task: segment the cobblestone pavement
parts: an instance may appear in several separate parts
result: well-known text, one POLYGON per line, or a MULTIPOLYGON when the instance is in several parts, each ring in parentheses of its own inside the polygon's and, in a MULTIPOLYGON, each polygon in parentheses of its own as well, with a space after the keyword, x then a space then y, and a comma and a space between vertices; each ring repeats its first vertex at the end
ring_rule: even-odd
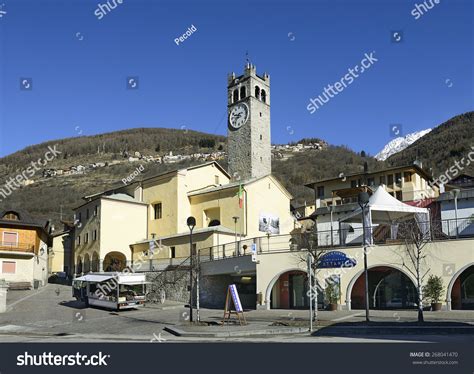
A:
MULTIPOLYGON (((472 335, 460 335, 412 336, 380 336, 372 334, 368 336, 349 336, 333 337, 311 336, 307 333, 289 335, 236 338, 186 338, 173 336, 162 330, 167 326, 185 326, 188 322, 188 310, 182 304, 169 302, 135 310, 117 312, 94 308, 85 308, 83 304, 72 298, 71 287, 51 284, 39 290, 9 292, 7 302, 9 309, 6 313, 0 314, 0 341, 147 341, 156 343, 162 341, 174 342, 187 341, 274 341, 289 342, 293 341, 310 342, 320 341, 329 342, 352 341, 378 342, 401 341, 473 341, 472 335)), ((256 328, 265 328, 275 321, 304 325, 309 315, 308 310, 272 310, 268 311, 252 311, 246 312, 247 321, 256 328)), ((346 322, 360 322, 365 320, 364 311, 339 311, 335 312, 321 311, 317 315, 323 325, 346 322)), ((425 312, 425 321, 460 322, 474 324, 474 311, 454 311, 450 312, 425 312)), ((372 321, 385 322, 403 322, 416 321, 416 311, 371 311, 372 321)), ((201 321, 217 323, 222 319, 223 311, 204 309, 201 312, 201 321)))

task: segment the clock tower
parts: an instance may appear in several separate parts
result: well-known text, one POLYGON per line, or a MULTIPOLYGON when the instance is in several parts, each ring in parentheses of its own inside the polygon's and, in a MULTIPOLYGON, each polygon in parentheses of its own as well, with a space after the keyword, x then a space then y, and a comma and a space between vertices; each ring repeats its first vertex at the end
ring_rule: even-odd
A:
POLYGON ((271 145, 270 122, 270 76, 266 73, 262 76, 257 75, 255 66, 247 63, 243 75, 237 77, 234 73, 228 75, 228 154, 229 172, 234 180, 246 180, 271 174, 271 145))

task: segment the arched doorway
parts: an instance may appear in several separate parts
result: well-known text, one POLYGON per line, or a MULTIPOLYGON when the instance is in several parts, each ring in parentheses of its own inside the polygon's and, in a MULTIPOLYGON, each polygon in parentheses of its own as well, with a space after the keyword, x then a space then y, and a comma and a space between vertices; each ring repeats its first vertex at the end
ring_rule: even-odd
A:
POLYGON ((76 274, 81 274, 83 271, 83 266, 82 259, 79 255, 77 258, 76 265, 76 274))
POLYGON ((309 308, 308 285, 307 273, 300 270, 290 270, 279 275, 273 283, 269 300, 271 309, 302 309, 309 308))
POLYGON ((90 258, 89 254, 86 254, 84 258, 84 272, 86 273, 90 272, 91 269, 90 264, 91 266, 90 262, 90 258))
POLYGON ((99 266, 99 257, 97 253, 98 252, 94 252, 92 258, 92 271, 94 272, 98 272, 100 271, 99 266))
POLYGON ((125 255, 119 252, 110 252, 105 256, 103 264, 103 270, 107 272, 122 271, 126 266, 126 259, 125 255))
POLYGON ((456 310, 474 310, 474 265, 470 265, 470 266, 464 269, 455 279, 451 289, 451 309, 456 310))
MULTIPOLYGON (((414 309, 417 305, 417 294, 415 286, 411 279, 403 272, 393 267, 385 266, 376 266, 368 270, 369 306, 370 309, 414 309)), ((351 309, 365 309, 365 276, 363 271, 352 284, 352 288, 350 292, 351 309)))

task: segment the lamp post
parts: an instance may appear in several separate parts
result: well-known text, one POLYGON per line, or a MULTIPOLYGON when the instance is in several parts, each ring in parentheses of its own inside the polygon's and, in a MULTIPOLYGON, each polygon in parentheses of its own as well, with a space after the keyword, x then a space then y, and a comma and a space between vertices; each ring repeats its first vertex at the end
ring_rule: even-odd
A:
POLYGON ((189 288, 190 294, 189 304, 190 322, 193 322, 193 309, 192 305, 193 301, 193 260, 194 255, 193 250, 193 239, 192 241, 193 230, 196 224, 196 219, 192 216, 191 216, 187 218, 187 225, 190 231, 190 284, 189 288))
POLYGON ((369 322, 369 301, 368 278, 367 254, 366 237, 366 229, 365 214, 365 210, 369 202, 369 196, 367 192, 360 192, 358 196, 358 203, 362 210, 363 235, 364 264, 365 288, 365 300, 366 318, 366 322, 369 322))
POLYGON ((459 189, 453 189, 452 192, 454 198, 455 216, 456 233, 456 237, 457 239, 459 238, 458 221, 458 209, 457 202, 460 191, 459 189))
POLYGON ((307 258, 308 282, 309 294, 310 295, 309 302, 309 332, 311 333, 313 329, 313 313, 312 309, 313 297, 313 291, 312 270, 312 265, 313 257, 310 251, 308 249, 307 258))
POLYGON ((234 223, 235 241, 235 250, 236 256, 239 256, 239 250, 237 246, 237 223, 239 219, 239 217, 237 216, 233 216, 234 223))

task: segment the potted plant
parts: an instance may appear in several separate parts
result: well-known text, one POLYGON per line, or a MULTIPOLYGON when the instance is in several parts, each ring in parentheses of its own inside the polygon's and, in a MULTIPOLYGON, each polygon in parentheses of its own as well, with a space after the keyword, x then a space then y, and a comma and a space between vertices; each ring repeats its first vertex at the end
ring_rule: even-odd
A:
POLYGON ((442 278, 439 276, 430 275, 426 284, 423 288, 424 295, 427 300, 431 303, 431 307, 432 311, 437 311, 441 310, 441 304, 440 300, 444 289, 443 284, 442 278))
POLYGON ((326 299, 328 303, 328 310, 332 311, 336 311, 337 309, 338 295, 338 290, 337 285, 333 282, 328 282, 327 287, 326 285, 325 293, 326 299))

